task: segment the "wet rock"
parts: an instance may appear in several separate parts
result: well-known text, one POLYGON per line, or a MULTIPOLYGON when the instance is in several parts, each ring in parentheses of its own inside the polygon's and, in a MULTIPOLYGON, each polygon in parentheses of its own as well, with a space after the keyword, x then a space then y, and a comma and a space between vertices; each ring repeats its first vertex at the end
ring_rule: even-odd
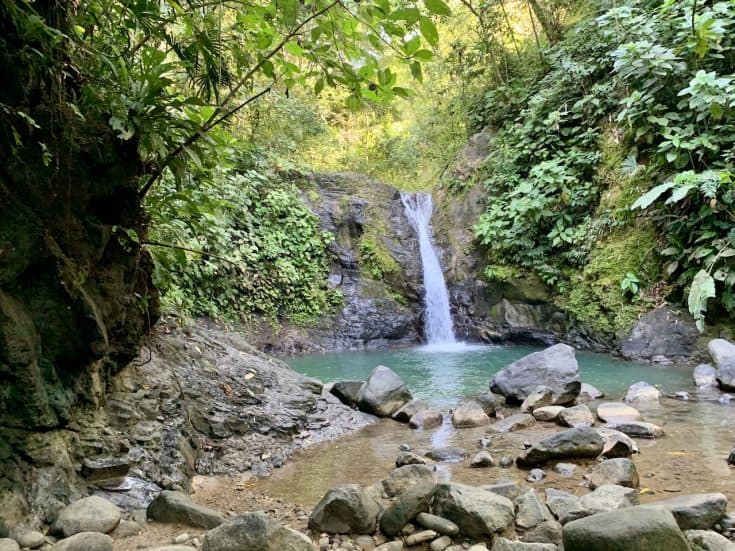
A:
POLYGON ((568 478, 573 476, 575 471, 577 467, 575 464, 569 463, 558 463, 553 467, 554 472, 558 473, 560 476, 568 478))
POLYGON ((546 406, 533 410, 533 414, 534 418, 538 421, 555 421, 560 413, 566 408, 563 406, 546 406))
POLYGON ((426 530, 409 535, 405 540, 406 544, 410 547, 410 546, 419 545, 426 542, 430 541, 435 538, 436 538, 438 534, 432 530, 426 530))
POLYGON ((91 482, 95 481, 124 478, 128 474, 130 467, 130 463, 127 458, 113 457, 107 457, 103 458, 98 458, 94 459, 86 458, 82 461, 82 468, 81 473, 84 478, 91 482))
POLYGON ((563 405, 573 401, 579 393, 581 385, 579 379, 578 367, 573 347, 562 344, 557 344, 542 351, 531 354, 509 365, 496 374, 491 381, 490 387, 493 392, 504 396, 512 401, 521 402, 527 398, 539 385, 546 385, 553 390, 553 405, 563 405))
POLYGON ((639 504, 638 492, 634 489, 615 485, 601 485, 592 492, 585 495, 580 498, 580 503, 587 513, 591 515, 634 506, 639 504))
POLYGON ((727 512, 727 497, 720 493, 709 493, 705 494, 686 495, 646 504, 640 507, 648 509, 652 508, 663 509, 671 512, 682 530, 706 530, 711 529, 724 518, 727 512))
POLYGON ((735 445, 731 450, 729 454, 727 459, 727 463, 730 465, 735 465, 735 445))
POLYGON ((542 469, 534 468, 529 473, 525 479, 529 482, 539 482, 546 477, 546 473, 542 469))
POLYGON ((202 543, 202 551, 316 551, 315 547, 306 536, 294 530, 285 527, 261 512, 245 513, 207 532, 202 543))
POLYGON ((357 407, 358 394, 365 381, 352 381, 344 380, 342 381, 337 381, 330 387, 330 393, 337 397, 341 402, 352 407, 357 407))
POLYGON ((636 360, 644 359, 649 360, 659 357, 670 358, 688 358, 691 354, 695 344, 700 335, 689 313, 681 313, 667 306, 663 305, 647 313, 640 318, 628 337, 621 344, 621 352, 624 358, 636 360))
POLYGON ((409 488, 397 497, 394 501, 383 513, 380 518, 380 529, 387 537, 395 537, 400 533, 402 528, 416 517, 419 513, 428 511, 430 503, 437 488, 436 483, 432 482, 423 482, 409 488))
POLYGON ((588 515, 587 511, 578 497, 572 494, 549 488, 545 490, 546 505, 557 520, 562 524, 584 517, 588 515))
POLYGON ((641 414, 634 408, 625 404, 617 402, 606 402, 598 405, 597 410, 597 416, 603 421, 609 423, 616 423, 636 421, 641 421, 641 414))
POLYGON ((531 448, 521 453, 515 462, 522 467, 533 467, 548 461, 569 458, 597 457, 603 450, 604 442, 601 436, 593 429, 571 429, 553 435, 536 444, 531 448))
POLYGON ((430 459, 439 462, 460 462, 468 457, 468 451, 462 448, 452 446, 452 447, 437 448, 429 451, 424 455, 430 459))
POLYGON ((479 452, 471 459, 470 463, 470 467, 475 468, 495 467, 495 461, 492 455, 487 451, 484 450, 479 452))
POLYGON ((429 409, 425 409, 414 414, 409 421, 409 427, 413 429, 423 429, 427 430, 441 426, 443 422, 443 416, 441 412, 429 409))
POLYGON ((710 530, 686 530, 685 535, 690 545, 692 551, 733 551, 735 544, 720 534, 710 530))
POLYGON ((476 402, 480 404, 486 414, 490 417, 494 417, 496 414, 496 412, 500 406, 498 398, 493 394, 489 392, 485 393, 474 395, 472 399, 476 402))
POLYGON ((46 536, 38 531, 30 530, 21 530, 23 531, 18 531, 14 534, 14 538, 21 547, 33 549, 40 547, 46 542, 46 536))
POLYGON ((609 551, 617 549, 628 551, 651 551, 655 550, 678 551, 688 551, 689 547, 682 533, 670 513, 665 511, 658 511, 650 515, 638 508, 630 508, 595 515, 570 522, 563 527, 563 540, 565 551, 609 551))
POLYGON ((440 534, 451 536, 455 536, 459 534, 459 527, 453 522, 439 516, 424 512, 420 512, 416 518, 416 522, 421 526, 427 529, 432 530, 440 534))
POLYGON ((495 493, 511 500, 515 500, 521 493, 521 489, 519 485, 510 479, 499 479, 494 484, 482 486, 482 489, 488 491, 495 493))
POLYGON ((547 508, 539 499, 535 491, 531 489, 523 493, 515 499, 514 503, 517 511, 516 516, 515 523, 517 527, 523 530, 528 530, 534 528, 546 520, 550 520, 550 516, 547 508))
POLYGON ((514 512, 514 506, 511 501, 499 495, 473 487, 459 484, 440 484, 435 495, 433 509, 435 514, 452 521, 458 525, 462 533, 468 536, 477 538, 493 534, 506 529, 513 522, 514 512))
POLYGON ((147 518, 152 521, 168 523, 179 523, 190 526, 208 529, 214 528, 225 522, 224 516, 216 511, 194 503, 185 493, 173 491, 161 491, 147 508, 147 518))
POLYGON ((604 447, 601 455, 609 458, 628 457, 634 453, 639 453, 638 445, 627 435, 617 430, 605 427, 594 429, 600 434, 604 441, 604 447))
POLYGON ((523 414, 515 414, 507 417, 494 423, 490 429, 491 430, 498 433, 507 433, 525 429, 537 424, 535 418, 529 414, 521 413, 523 414))
POLYGON ((629 436, 636 438, 653 439, 663 437, 664 433, 663 428, 652 423, 642 422, 634 422, 611 423, 608 427, 621 432, 629 436))
POLYGON ((113 541, 108 535, 101 533, 84 531, 75 534, 56 543, 51 549, 54 551, 113 551, 113 541))
POLYGON ((484 426, 491 422, 489 417, 485 412, 482 406, 477 402, 473 400, 462 403, 452 414, 451 419, 453 425, 457 428, 466 428, 484 426))
POLYGON ((403 551, 403 541, 391 541, 393 542, 388 542, 377 547, 375 551, 403 551))
POLYGON ((723 339, 713 339, 708 344, 708 350, 712 359, 715 368, 717 369, 716 376, 717 381, 722 389, 728 391, 735 390, 735 344, 723 339))
POLYGON ((515 460, 514 459, 511 455, 502 455, 498 463, 500 467, 504 468, 508 468, 512 466, 515 460))
POLYGON ((558 414, 558 421, 563 425, 575 428, 590 428, 594 423, 594 418, 590 408, 583 404, 581 404, 576 406, 567 408, 558 414))
POLYGON ((17 542, 13 539, 7 538, 0 538, 0 551, 20 551, 20 547, 17 542))
POLYGON ((106 500, 97 496, 90 496, 76 501, 61 510, 55 524, 55 531, 62 533, 66 538, 80 532, 92 532, 107 533, 112 531, 118 524, 121 518, 121 511, 118 507, 106 500))
POLYGON ((351 484, 345 484, 330 489, 315 507, 309 518, 308 525, 313 531, 331 533, 346 533, 371 534, 375 529, 380 508, 376 501, 367 495, 359 486, 351 484))
POLYGON ((390 417, 411 399, 411 394, 400 376, 386 366, 377 366, 360 389, 357 396, 358 407, 363 411, 382 417, 390 417))
POLYGON ((408 402, 392 415, 392 419, 393 419, 399 422, 408 423, 412 417, 421 411, 428 409, 428 405, 425 401, 417 399, 413 399, 408 402))
POLYGON ((717 370, 710 364, 701 364, 696 366, 693 372, 693 378, 696 386, 701 389, 711 388, 717 386, 717 382, 716 378, 717 370))
POLYGON ((623 400, 626 403, 637 403, 658 401, 660 397, 660 392, 658 389, 646 382, 641 381, 631 385, 628 389, 623 400))
POLYGON ((539 408, 553 405, 554 401, 553 390, 549 387, 545 385, 539 385, 524 399, 521 405, 521 412, 528 413, 533 411, 539 408))
POLYGON ((448 536, 441 536, 432 542, 429 546, 429 551, 443 551, 452 544, 452 539, 448 536))
POLYGON ((554 520, 546 520, 524 534, 523 541, 531 543, 548 543, 556 545, 559 547, 562 545, 562 525, 558 522, 554 520))
POLYGON ((391 498, 398 496, 410 488, 417 485, 425 483, 431 483, 436 484, 437 480, 433 469, 429 466, 418 464, 410 464, 394 469, 390 474, 388 478, 382 481, 382 487, 386 495, 391 498))
POLYGON ((405 465, 418 464, 426 464, 427 460, 419 455, 412 452, 405 451, 399 454, 396 459, 396 467, 400 467, 405 465))
POLYGON ((498 537, 493 540, 493 544, 490 551, 557 551, 557 546, 553 544, 541 543, 528 543, 517 541, 513 541, 502 537, 498 537))
POLYGON ((595 387, 587 383, 582 383, 579 398, 590 400, 596 400, 604 397, 604 393, 595 387))
POLYGON ((624 458, 616 458, 603 461, 594 468, 590 476, 590 487, 594 489, 607 484, 622 486, 632 488, 639 488, 639 476, 636 468, 634 464, 630 459, 624 458))

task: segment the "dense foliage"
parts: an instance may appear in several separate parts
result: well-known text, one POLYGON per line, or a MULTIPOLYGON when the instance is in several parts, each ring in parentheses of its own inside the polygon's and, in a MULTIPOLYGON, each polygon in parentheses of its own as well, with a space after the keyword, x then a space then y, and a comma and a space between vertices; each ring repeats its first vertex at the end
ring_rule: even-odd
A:
MULTIPOLYGON (((671 282, 670 297, 688 293, 689 307, 701 329, 708 299, 717 295, 718 307, 728 312, 734 311, 733 286, 735 279, 735 231, 733 173, 735 158, 735 89, 733 71, 735 64, 735 6, 732 2, 660 1, 630 1, 612 8, 602 2, 598 15, 584 18, 536 63, 538 74, 527 77, 530 59, 519 58, 518 77, 489 90, 478 110, 479 118, 499 132, 483 178, 488 192, 487 210, 476 225, 477 237, 489 247, 490 263, 514 263, 536 272, 547 282, 563 290, 569 286, 571 270, 584 270, 600 241, 627 226, 641 223, 631 219, 630 208, 643 209, 662 237, 654 246, 671 282), (624 150, 612 182, 600 163, 609 137, 624 150), (601 200, 612 184, 624 191, 616 205, 601 200)), ((618 290, 633 297, 658 281, 643 279, 641 273, 625 272, 618 290)))

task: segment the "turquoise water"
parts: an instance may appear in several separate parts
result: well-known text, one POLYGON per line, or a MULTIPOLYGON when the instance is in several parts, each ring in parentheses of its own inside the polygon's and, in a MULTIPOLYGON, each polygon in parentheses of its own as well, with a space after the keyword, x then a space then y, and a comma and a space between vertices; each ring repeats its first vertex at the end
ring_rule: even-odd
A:
MULTIPOLYGON (((402 376, 414 396, 439 407, 450 406, 466 395, 488 390, 488 382, 492 375, 510 363, 542 348, 529 346, 500 346, 465 345, 446 348, 436 348, 428 346, 394 350, 342 352, 287 358, 287 363, 297 372, 328 382, 339 380, 365 380, 375 366, 382 364, 390 367, 402 376)), ((676 366, 659 367, 641 363, 627 362, 609 355, 577 351, 581 380, 593 385, 605 393, 608 399, 620 399, 631 384, 638 381, 646 381, 658 387, 664 392, 674 392, 680 390, 692 390, 692 367, 676 366)))

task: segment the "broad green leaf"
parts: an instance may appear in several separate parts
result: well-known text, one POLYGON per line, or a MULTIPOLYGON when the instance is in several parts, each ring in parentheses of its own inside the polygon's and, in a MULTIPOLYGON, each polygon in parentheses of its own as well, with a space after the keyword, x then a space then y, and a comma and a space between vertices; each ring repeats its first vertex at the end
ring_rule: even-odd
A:
POLYGON ((715 281, 706 270, 700 270, 693 279, 688 298, 688 308, 695 320, 697 328, 700 332, 704 332, 704 314, 707 310, 707 301, 716 296, 715 287, 715 281))
POLYGON ((668 181, 653 188, 636 200, 631 207, 631 211, 638 208, 642 209, 646 209, 664 193, 672 188, 676 185, 673 181, 668 181))
POLYGON ((692 189, 696 189, 696 184, 685 184, 675 188, 669 198, 665 203, 667 205, 676 203, 680 201, 685 198, 692 189))
POLYGON ((439 35, 436 27, 432 20, 428 17, 422 16, 419 22, 419 28, 422 35, 430 45, 437 46, 439 41, 439 35))
POLYGON ((447 4, 442 0, 424 0, 425 5, 428 11, 434 14, 448 16, 452 14, 451 10, 447 4))

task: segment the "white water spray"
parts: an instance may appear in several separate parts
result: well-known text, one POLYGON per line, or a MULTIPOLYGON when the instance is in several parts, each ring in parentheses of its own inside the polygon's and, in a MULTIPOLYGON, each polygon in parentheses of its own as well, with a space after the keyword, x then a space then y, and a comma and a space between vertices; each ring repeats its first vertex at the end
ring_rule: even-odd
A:
POLYGON ((430 223, 433 207, 431 195, 427 193, 400 193, 407 217, 413 226, 418 236, 423 273, 423 279, 425 291, 425 336, 429 344, 449 344, 456 343, 450 311, 448 292, 440 263, 432 239, 430 223))

